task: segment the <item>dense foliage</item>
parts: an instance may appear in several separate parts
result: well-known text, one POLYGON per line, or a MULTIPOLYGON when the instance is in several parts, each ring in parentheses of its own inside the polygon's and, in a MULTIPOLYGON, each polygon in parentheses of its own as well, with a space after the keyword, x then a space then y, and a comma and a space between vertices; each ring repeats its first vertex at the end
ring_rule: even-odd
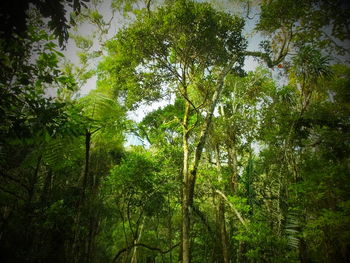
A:
POLYGON ((15 22, 16 12, 0 13, 6 23, 0 29, 0 79, 0 262, 87 262, 224 262, 350 262, 350 84, 349 49, 349 5, 343 1, 310 0, 306 1, 224 1, 225 10, 215 1, 168 0, 164 1, 115 0, 108 3, 117 20, 101 13, 103 1, 57 1, 58 12, 46 11, 49 1, 32 1, 31 5, 22 3, 21 19, 15 22), (92 40, 71 30, 70 35, 79 50, 80 65, 69 64, 61 48, 68 38, 67 31, 71 27, 65 15, 70 12, 75 25, 89 23, 94 29, 92 40), (80 96, 81 89, 92 76, 96 85, 86 96, 80 96), (136 121, 129 117, 143 109, 160 102, 162 107, 153 106, 136 121), (258 61, 259 66, 250 71, 245 68, 248 57, 258 61), (115 35, 111 36, 112 23, 124 24, 115 35), (136 138, 136 145, 130 145, 130 138, 136 138))

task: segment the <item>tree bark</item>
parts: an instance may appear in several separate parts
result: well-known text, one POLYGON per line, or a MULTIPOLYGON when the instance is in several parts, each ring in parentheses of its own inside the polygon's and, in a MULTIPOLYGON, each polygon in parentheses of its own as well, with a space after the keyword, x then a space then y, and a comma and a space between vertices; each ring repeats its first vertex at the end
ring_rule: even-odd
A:
MULTIPOLYGON (((217 217, 219 228, 218 230, 221 244, 221 252, 222 258, 224 263, 229 263, 230 261, 229 249, 229 245, 227 236, 225 220, 225 207, 224 200, 219 196, 217 211, 217 217)), ((218 182, 220 183, 222 180, 222 173, 220 157, 220 150, 219 145, 216 145, 215 149, 216 157, 216 164, 218 172, 218 182)))
POLYGON ((189 132, 188 125, 190 109, 190 103, 186 100, 185 109, 183 124, 183 171, 182 194, 182 263, 189 263, 190 261, 190 213, 189 209, 190 205, 189 200, 189 188, 190 190, 189 181, 189 132))
POLYGON ((231 183, 232 193, 235 194, 237 190, 237 184, 238 186, 237 180, 238 176, 237 157, 236 151, 234 145, 227 147, 228 159, 228 164, 231 171, 231 183))
POLYGON ((85 192, 89 182, 89 174, 90 156, 91 136, 91 132, 87 131, 86 130, 85 139, 85 164, 83 182, 83 191, 85 192))
POLYGON ((85 164, 83 172, 82 189, 80 196, 76 205, 76 215, 74 219, 75 230, 70 252, 71 254, 72 262, 78 262, 83 259, 85 262, 89 262, 89 245, 91 240, 90 237, 90 229, 88 236, 83 237, 80 231, 81 218, 83 206, 86 204, 86 193, 89 185, 89 177, 90 155, 91 137, 92 133, 86 128, 85 137, 85 164))
MULTIPOLYGON (((144 223, 145 217, 143 217, 139 232, 138 236, 136 240, 134 240, 134 244, 140 243, 141 238, 144 225, 144 223)), ((137 246, 134 246, 131 260, 131 263, 136 263, 138 262, 137 257, 137 246)))

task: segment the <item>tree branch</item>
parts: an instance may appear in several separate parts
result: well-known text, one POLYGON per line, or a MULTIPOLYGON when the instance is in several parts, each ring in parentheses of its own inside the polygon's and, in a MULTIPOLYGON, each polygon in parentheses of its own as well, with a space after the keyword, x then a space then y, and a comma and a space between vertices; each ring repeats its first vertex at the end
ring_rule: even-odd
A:
POLYGON ((272 60, 268 54, 263 52, 257 51, 245 51, 243 54, 247 56, 250 56, 262 59, 264 61, 265 61, 268 67, 271 68, 277 65, 284 59, 285 55, 281 56, 279 56, 276 60, 272 60))
POLYGON ((0 186, 0 190, 13 196, 17 198, 17 199, 24 200, 25 200, 25 199, 14 192, 7 189, 1 185, 0 186))
POLYGON ((131 248, 139 246, 142 247, 146 248, 153 251, 158 251, 158 253, 163 254, 169 253, 171 250, 180 245, 180 243, 178 243, 174 245, 168 249, 166 250, 162 250, 161 248, 149 246, 149 245, 141 243, 136 243, 129 246, 119 250, 113 259, 112 263, 115 263, 121 254, 131 249, 131 248))
POLYGON ((221 196, 229 205, 231 208, 235 213, 239 220, 244 226, 246 228, 247 228, 245 220, 243 219, 241 215, 238 211, 232 204, 232 203, 228 201, 227 197, 220 191, 219 190, 215 190, 215 192, 221 196))
POLYGON ((199 210, 199 208, 194 205, 190 206, 192 207, 193 211, 199 218, 206 227, 208 231, 211 235, 212 237, 215 236, 215 235, 209 224, 209 223, 203 212, 199 210))
POLYGON ((225 67, 218 78, 218 82, 215 88, 214 94, 213 94, 208 112, 203 126, 200 135, 198 143, 195 149, 195 152, 192 169, 190 171, 190 183, 189 188, 190 186, 189 199, 189 204, 192 205, 193 201, 194 189, 196 180, 196 176, 201 157, 203 150, 209 131, 216 106, 219 100, 224 86, 224 82, 225 78, 232 68, 236 61, 233 60, 225 67))

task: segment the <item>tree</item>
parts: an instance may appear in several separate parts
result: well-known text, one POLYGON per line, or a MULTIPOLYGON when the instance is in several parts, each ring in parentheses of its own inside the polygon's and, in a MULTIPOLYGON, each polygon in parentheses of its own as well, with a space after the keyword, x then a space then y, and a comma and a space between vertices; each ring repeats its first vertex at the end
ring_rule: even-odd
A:
POLYGON ((55 262, 69 262, 85 253, 85 249, 69 251, 79 242, 71 242, 83 228, 89 228, 89 234, 79 236, 89 247, 87 261, 93 258, 94 239, 96 235, 98 220, 98 213, 93 216, 91 211, 98 206, 97 190, 101 179, 110 165, 111 159, 111 151, 118 157, 123 139, 121 133, 120 123, 125 113, 114 102, 101 95, 94 99, 85 98, 78 103, 62 97, 54 98, 56 90, 58 94, 63 90, 76 91, 76 82, 72 74, 64 73, 59 65, 62 54, 58 51, 53 36, 46 32, 39 12, 34 9, 29 14, 27 29, 21 36, 14 36, 15 40, 1 39, 1 61, 4 66, 1 75, 1 116, 3 121, 1 125, 1 152, 3 160, 1 164, 1 177, 4 182, 1 192, 1 211, 10 211, 1 215, 1 241, 2 260, 6 262, 20 262, 26 260, 30 262, 50 261, 55 262), (74 225, 82 209, 87 219, 77 222, 82 225, 74 225), (90 201, 81 209, 81 199, 82 193, 90 191, 83 199, 90 201), (81 139, 80 135, 87 135, 85 144, 81 139), (80 179, 84 182, 83 187, 78 183, 80 179), (15 52, 8 52, 10 47, 15 52), (21 240, 15 245, 16 240, 21 240))
MULTIPOLYGON (((334 61, 345 61, 340 56, 348 51, 342 42, 348 39, 348 6, 341 1, 312 0, 306 1, 237 1, 223 4, 236 6, 235 10, 218 11, 220 7, 217 2, 206 3, 188 0, 162 1, 112 0, 107 14, 101 0, 92 1, 89 9, 79 9, 80 0, 56 1, 57 13, 43 8, 50 2, 31 0, 18 6, 22 10, 30 8, 23 19, 15 21, 14 11, 8 14, 0 28, 1 37, 8 34, 11 38, 0 40, 2 70, 0 76, 0 169, 0 259, 5 262, 134 262, 335 262, 349 262, 349 111, 349 68, 344 65, 333 65, 334 61), (68 29, 68 12, 77 25, 85 23, 93 26, 89 36, 71 35, 78 49, 79 65, 70 64, 58 49, 56 38, 63 43, 68 29), (129 113, 150 104, 153 109, 139 122, 129 119, 129 113), (256 70, 244 72, 241 66, 249 55, 263 62, 256 70), (247 41, 243 35, 261 34, 260 48, 246 50, 247 41), (81 97, 79 91, 90 77, 97 77, 96 89, 81 97), (139 137, 138 146, 126 146, 125 140, 130 134, 139 137), (123 26, 114 37, 107 41, 116 24, 114 16, 123 26), (247 30, 255 29, 250 32, 244 32, 244 20, 249 21, 247 30), (161 107, 154 110, 155 101, 161 101, 161 107), (13 32, 5 27, 17 24, 13 32), (57 31, 52 35, 47 33, 50 28, 57 31), (338 11, 330 7, 345 7, 338 11), (48 17, 49 25, 41 20, 48 17), (119 20, 121 14, 129 16, 119 20)), ((0 5, 11 7, 13 2, 0 5)))
MULTIPOLYGON (((79 14, 82 6, 86 7, 85 3, 91 0, 74 0, 42 1, 32 0, 26 1, 16 0, 14 1, 6 1, 2 2, 0 8, 1 12, 0 15, 2 19, 0 30, 0 38, 6 40, 10 45, 11 41, 16 40, 16 36, 26 38, 28 26, 27 22, 28 16, 28 12, 32 3, 44 18, 50 18, 48 25, 50 29, 58 39, 61 46, 68 40, 68 30, 70 27, 66 17, 67 8, 64 4, 68 4, 73 9, 73 13, 79 14)), ((74 22, 72 15, 71 17, 71 22, 74 22)))
POLYGON ((151 15, 145 14, 140 14, 136 22, 117 34, 116 38, 108 43, 110 55, 105 61, 103 65, 109 64, 108 70, 114 81, 113 88, 120 93, 124 92, 128 94, 126 101, 131 103, 136 100, 160 97, 162 91, 174 92, 184 100, 184 113, 182 122, 183 130, 183 176, 182 205, 183 209, 182 236, 182 262, 190 262, 190 246, 189 242, 190 234, 190 207, 193 201, 193 195, 196 179, 196 174, 214 111, 220 97, 226 75, 230 72, 238 72, 243 60, 242 53, 246 45, 241 33, 243 21, 237 17, 232 17, 224 13, 217 12, 207 4, 199 4, 188 1, 178 1, 166 7, 162 7, 151 15), (196 143, 193 154, 193 161, 190 162, 191 155, 189 142, 191 135, 195 137, 196 143), (199 121, 201 129, 200 134, 190 134, 193 128, 197 125, 199 121), (197 122, 191 126, 189 119, 193 113, 197 114, 197 122), (205 114, 204 120, 200 121, 201 114, 205 114), (196 100, 196 95, 201 100, 196 100))
POLYGON ((308 42, 314 46, 330 53, 336 53, 343 56, 350 51, 344 42, 349 39, 350 35, 349 26, 349 8, 344 1, 309 0, 307 1, 285 1, 276 0, 272 1, 264 1, 261 5, 261 12, 259 22, 257 25, 257 29, 273 37, 271 42, 273 50, 278 43, 282 41, 283 45, 288 48, 289 44, 295 47, 301 47, 308 42))

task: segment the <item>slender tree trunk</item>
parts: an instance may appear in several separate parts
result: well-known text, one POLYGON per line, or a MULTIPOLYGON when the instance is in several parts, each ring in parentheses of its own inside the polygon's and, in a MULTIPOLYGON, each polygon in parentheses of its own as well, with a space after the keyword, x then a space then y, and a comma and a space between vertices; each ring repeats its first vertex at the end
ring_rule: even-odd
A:
MULTIPOLYGON (((238 185, 238 180, 237 182, 238 174, 237 155, 234 143, 234 136, 233 138, 229 138, 229 143, 227 144, 228 162, 229 167, 231 171, 231 177, 230 179, 232 194, 235 195, 237 191, 238 185)), ((238 242, 238 247, 236 251, 237 261, 238 263, 240 259, 241 258, 240 253, 242 245, 243 245, 241 240, 239 241, 238 242)), ((231 137, 236 135, 232 134, 231 137)))
POLYGON ((224 79, 231 69, 235 61, 231 61, 231 63, 222 71, 220 75, 208 108, 207 115, 202 127, 197 146, 195 148, 193 164, 191 169, 189 169, 189 133, 188 122, 190 107, 191 106, 188 100, 187 88, 185 88, 184 97, 186 98, 185 111, 183 122, 183 157, 184 155, 183 164, 183 181, 182 204, 182 263, 191 263, 190 254, 190 208, 193 202, 194 191, 197 172, 210 127, 214 114, 215 109, 221 96, 224 85, 224 79))
POLYGON ((190 219, 189 206, 188 187, 185 188, 187 188, 183 196, 182 215, 183 213, 182 222, 182 262, 185 263, 189 263, 190 261, 190 219))
POLYGON ((40 200, 43 205, 46 205, 50 195, 52 180, 53 176, 52 171, 50 168, 47 168, 48 170, 46 175, 45 178, 44 184, 41 195, 40 200))
POLYGON ((234 63, 233 60, 222 72, 220 76, 214 92, 209 105, 210 105, 208 109, 206 118, 202 127, 198 143, 196 147, 194 157, 192 169, 189 173, 190 192, 189 195, 189 204, 192 205, 195 185, 197 172, 203 151, 208 135, 214 114, 215 109, 219 101, 224 85, 224 79, 231 69, 234 63))
MULTIPOLYGON (((221 196, 215 195, 218 196, 217 218, 219 226, 219 234, 221 245, 221 250, 222 258, 224 263, 229 263, 230 261, 229 249, 229 245, 227 236, 225 218, 225 206, 224 201, 221 196)), ((220 157, 220 152, 219 145, 216 145, 216 162, 218 173, 218 178, 219 184, 222 180, 222 173, 220 157)))
MULTIPOLYGON (((140 243, 141 238, 144 225, 144 223, 145 217, 143 217, 139 232, 137 239, 134 240, 134 244, 136 244, 140 243)), ((135 263, 139 262, 137 260, 137 246, 134 246, 132 254, 131 263, 135 263)))
POLYGON ((38 181, 39 173, 41 164, 42 156, 40 155, 37 160, 37 161, 34 173, 32 175, 29 179, 30 179, 29 187, 28 192, 28 198, 27 203, 29 207, 30 205, 33 200, 35 192, 35 188, 38 181))
MULTIPOLYGON (((85 140, 85 162, 83 182, 83 191, 81 201, 80 208, 85 206, 88 200, 92 200, 94 198, 91 191, 92 189, 92 180, 90 177, 90 157, 91 137, 92 133, 86 129, 85 140), (86 194, 89 193, 89 195, 86 194)), ((85 233, 83 237, 82 236, 82 241, 84 245, 84 254, 83 258, 86 263, 89 263, 91 260, 90 256, 92 247, 93 237, 93 214, 92 216, 93 210, 92 212, 89 206, 87 216, 89 222, 87 226, 89 227, 87 237, 85 233)), ((80 220, 77 222, 80 224, 80 220)), ((78 212, 81 213, 81 211, 78 212)))
POLYGON ((190 110, 190 103, 186 102, 185 106, 185 110, 183 122, 183 171, 182 194, 182 263, 190 263, 190 214, 189 209, 190 205, 189 200, 190 188, 189 183, 189 135, 188 122, 190 110))
POLYGON ((236 151, 234 146, 229 146, 227 147, 228 157, 228 164, 230 168, 232 174, 231 175, 231 185, 232 193, 235 194, 237 189, 238 168, 237 165, 237 156, 236 151))
MULTIPOLYGON (((172 212, 170 200, 170 195, 168 195, 168 217, 169 215, 168 224, 168 234, 169 248, 173 247, 172 246, 173 233, 172 220, 173 213, 172 212)), ((170 263, 172 263, 172 251, 170 251, 169 255, 169 259, 170 263)))
POLYGON ((86 130, 85 135, 85 164, 83 172, 82 190, 78 201, 76 205, 76 215, 74 219, 74 225, 75 229, 74 232, 74 236, 71 248, 71 254, 72 262, 76 263, 82 260, 88 262, 89 238, 87 239, 81 234, 81 230, 80 226, 81 222, 82 209, 86 202, 86 192, 88 187, 89 179, 90 154, 91 138, 92 133, 88 130, 86 130))
POLYGON ((24 230, 24 236, 26 245, 29 249, 29 258, 30 258, 28 262, 33 262, 35 257, 39 241, 40 233, 32 231, 33 227, 35 223, 33 215, 34 209, 32 205, 34 201, 35 203, 36 186, 38 182, 40 169, 41 165, 42 156, 40 155, 37 160, 34 172, 29 178, 29 182, 28 197, 25 204, 25 210, 26 224, 24 230))
POLYGON ((83 182, 83 190, 85 193, 87 186, 88 188, 89 178, 89 174, 90 156, 91 136, 91 132, 87 131, 86 130, 85 139, 85 164, 83 182))
POLYGON ((225 209, 224 202, 221 197, 219 200, 218 209, 218 213, 219 229, 221 245, 223 258, 223 262, 225 263, 229 263, 230 261, 229 249, 229 245, 227 235, 225 219, 225 209))
POLYGON ((96 236, 98 232, 99 224, 99 212, 98 210, 97 214, 94 214, 95 211, 92 211, 92 208, 89 213, 90 220, 89 225, 89 233, 87 243, 88 243, 87 250, 87 263, 89 262, 93 262, 95 248, 96 236))

